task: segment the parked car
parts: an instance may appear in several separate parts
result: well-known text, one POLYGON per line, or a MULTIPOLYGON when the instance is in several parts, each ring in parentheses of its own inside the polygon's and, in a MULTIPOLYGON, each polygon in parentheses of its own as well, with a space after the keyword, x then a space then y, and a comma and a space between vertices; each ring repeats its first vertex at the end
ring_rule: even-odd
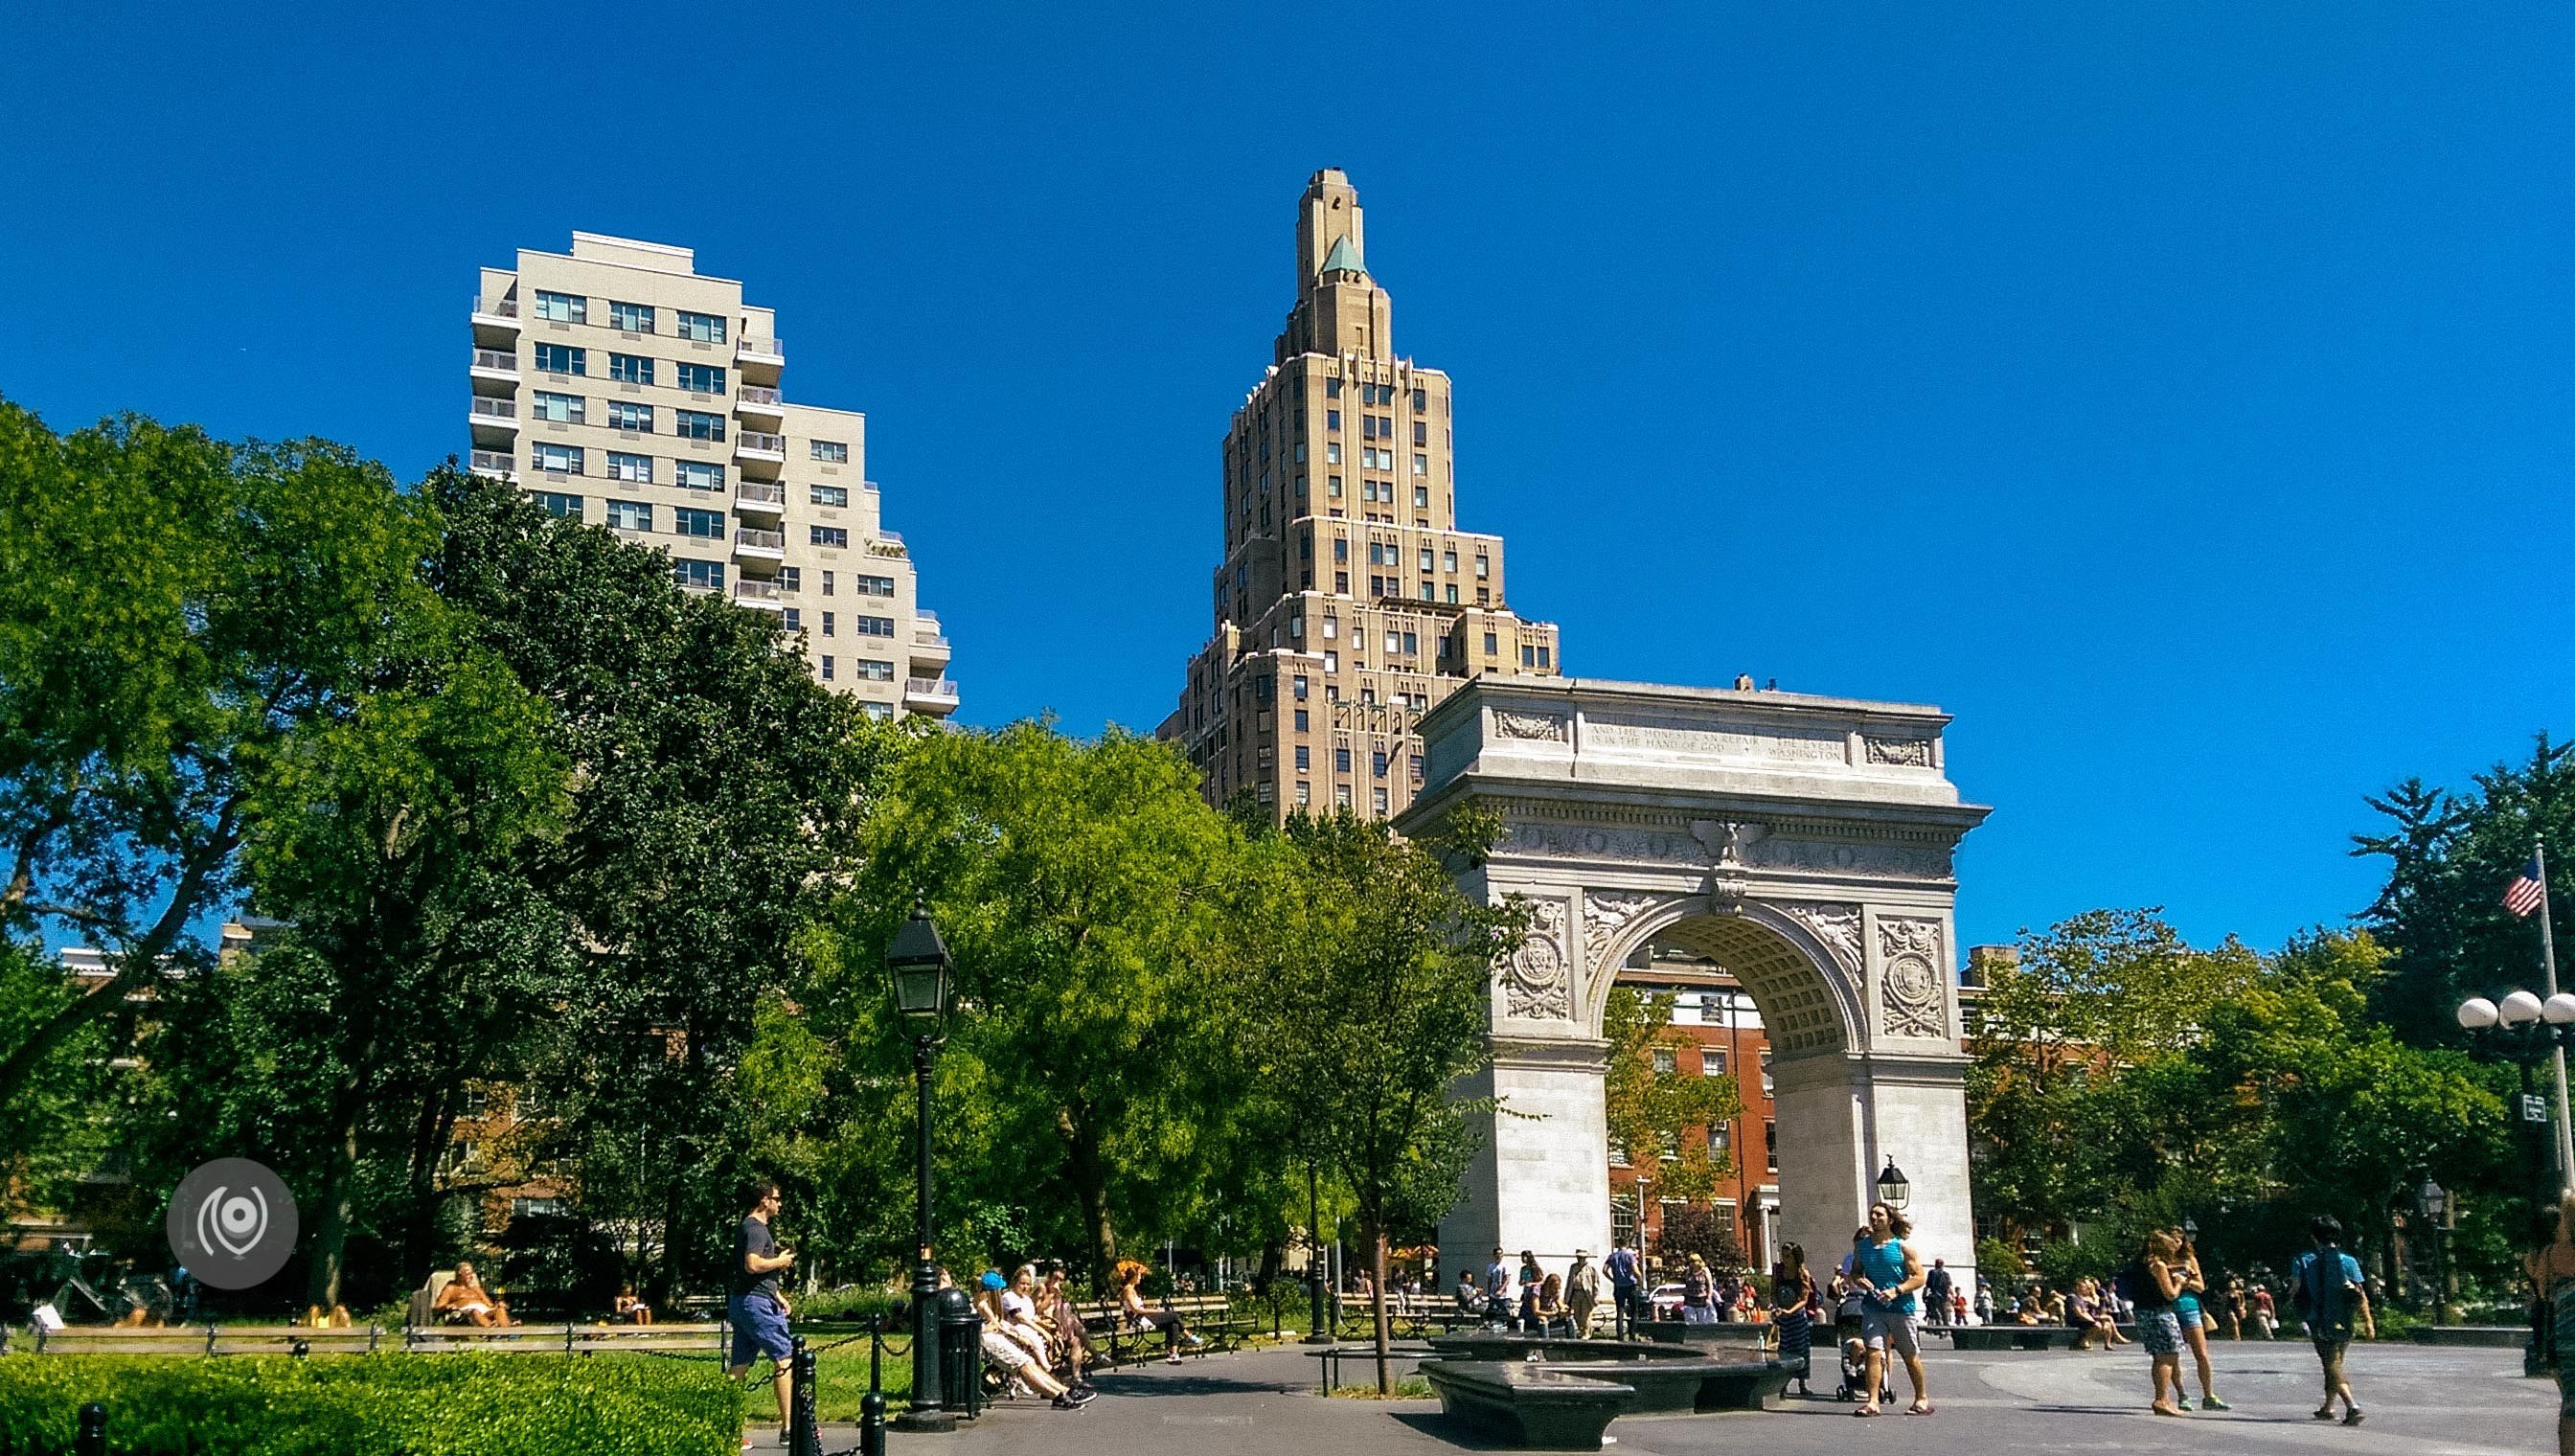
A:
POLYGON ((1670 1282, 1657 1285, 1648 1294, 1653 1317, 1658 1320, 1678 1321, 1681 1317, 1684 1292, 1682 1283, 1670 1282))

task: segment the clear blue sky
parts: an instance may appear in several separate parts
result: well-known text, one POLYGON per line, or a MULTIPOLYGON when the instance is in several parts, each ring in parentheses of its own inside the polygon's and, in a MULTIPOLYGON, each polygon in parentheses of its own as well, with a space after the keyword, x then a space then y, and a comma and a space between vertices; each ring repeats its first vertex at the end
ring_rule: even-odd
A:
POLYGON ((1745 671, 1789 689, 1936 703, 1953 712, 1951 774, 1995 813, 1961 857, 1963 937, 1988 940, 2093 905, 2162 903, 2193 938, 2236 931, 2261 944, 2364 905, 2376 871, 2344 854, 2368 793, 2410 773, 2452 782, 2575 721, 2565 663, 2571 398, 2575 398, 2575 12, 2556 5, 1677 6, 1584 20, 1576 7, 921 7, 771 5, 517 7, 21 7, 0 57, 0 261, 17 297, 0 315, 0 390, 66 429, 127 407, 229 436, 336 436, 412 477, 465 444, 467 302, 477 268, 591 229, 683 244, 779 313, 792 397, 868 412, 873 475, 955 642, 969 723, 1055 711, 1073 730, 1159 722, 1206 632, 1220 432, 1263 366, 1291 290, 1293 201, 1313 168, 1345 166, 1369 210, 1370 267, 1393 295, 1398 346, 1457 380, 1460 518, 1509 537, 1514 606, 1563 623, 1566 664, 1580 676, 1720 684, 1745 671))

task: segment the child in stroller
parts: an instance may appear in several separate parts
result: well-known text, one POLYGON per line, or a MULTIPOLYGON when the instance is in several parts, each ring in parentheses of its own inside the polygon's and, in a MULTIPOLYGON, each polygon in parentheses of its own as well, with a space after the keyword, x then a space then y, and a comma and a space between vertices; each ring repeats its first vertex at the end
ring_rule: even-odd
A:
MULTIPOLYGON (((1863 1395, 1867 1381, 1866 1348, 1862 1335, 1863 1297, 1857 1283, 1846 1275, 1836 1275, 1831 1288, 1835 1314, 1835 1340, 1840 1353, 1840 1383, 1834 1398, 1846 1402, 1865 1399, 1863 1395)), ((1876 1397, 1880 1400, 1891 1401, 1893 1397, 1890 1379, 1876 1397)))

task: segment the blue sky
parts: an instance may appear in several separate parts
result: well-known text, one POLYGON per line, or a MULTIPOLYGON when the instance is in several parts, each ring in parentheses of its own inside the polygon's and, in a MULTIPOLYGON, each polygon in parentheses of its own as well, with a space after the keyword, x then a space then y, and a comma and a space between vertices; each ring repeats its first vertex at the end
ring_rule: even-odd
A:
POLYGON ((123 408, 232 435, 338 437, 413 477, 465 444, 466 304, 477 268, 593 230, 681 243, 779 313, 791 397, 868 412, 873 476, 950 632, 970 723, 1055 711, 1070 729, 1157 723, 1208 628, 1219 438, 1291 301, 1293 200, 1316 166, 1352 173, 1403 352, 1456 378, 1461 523, 1508 535, 1515 607, 1559 622, 1577 675, 1718 684, 1746 671, 1786 689, 1936 703, 1952 712, 1951 775, 1996 812, 1961 856, 1960 928, 1974 942, 2096 905, 2163 903, 2188 935, 2269 942, 2367 903, 2376 870, 2344 853, 2367 794, 2411 773, 2453 783, 2575 721, 2562 658, 2575 331, 2574 12, 2551 5, 1624 7, 1118 8, 801 6, 460 8, 59 6, 15 16, 0 62, 0 261, 19 296, 0 316, 0 391, 67 429, 123 408))

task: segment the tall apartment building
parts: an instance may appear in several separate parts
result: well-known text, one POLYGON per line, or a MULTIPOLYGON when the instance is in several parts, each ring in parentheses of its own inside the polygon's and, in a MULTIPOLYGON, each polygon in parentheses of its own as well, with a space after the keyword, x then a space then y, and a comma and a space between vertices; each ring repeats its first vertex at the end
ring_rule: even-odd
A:
POLYGON ((1394 353, 1388 296, 1367 273, 1358 197, 1341 170, 1327 168, 1311 177, 1298 207, 1296 300, 1275 345, 1275 362, 1233 418, 1221 449, 1225 557, 1213 580, 1214 637, 1192 662, 1179 709, 1159 727, 1158 736, 1183 743, 1204 772, 1208 798, 1222 804, 1247 791, 1281 817, 1297 806, 1350 808, 1367 817, 1386 817, 1406 807, 1423 771, 1414 722, 1461 683, 1480 674, 1553 676, 1562 669, 1554 625, 1523 620, 1507 605, 1501 538, 1456 529, 1450 379, 1394 353))
POLYGON ((938 618, 918 606, 915 568, 902 537, 883 528, 879 487, 866 479, 863 415, 785 401, 780 390, 785 355, 771 310, 745 305, 740 282, 698 275, 689 249, 576 232, 569 255, 520 250, 516 270, 483 268, 472 311, 471 469, 522 486, 540 507, 665 549, 682 586, 780 616, 818 679, 883 716, 949 716, 959 703, 938 618))

